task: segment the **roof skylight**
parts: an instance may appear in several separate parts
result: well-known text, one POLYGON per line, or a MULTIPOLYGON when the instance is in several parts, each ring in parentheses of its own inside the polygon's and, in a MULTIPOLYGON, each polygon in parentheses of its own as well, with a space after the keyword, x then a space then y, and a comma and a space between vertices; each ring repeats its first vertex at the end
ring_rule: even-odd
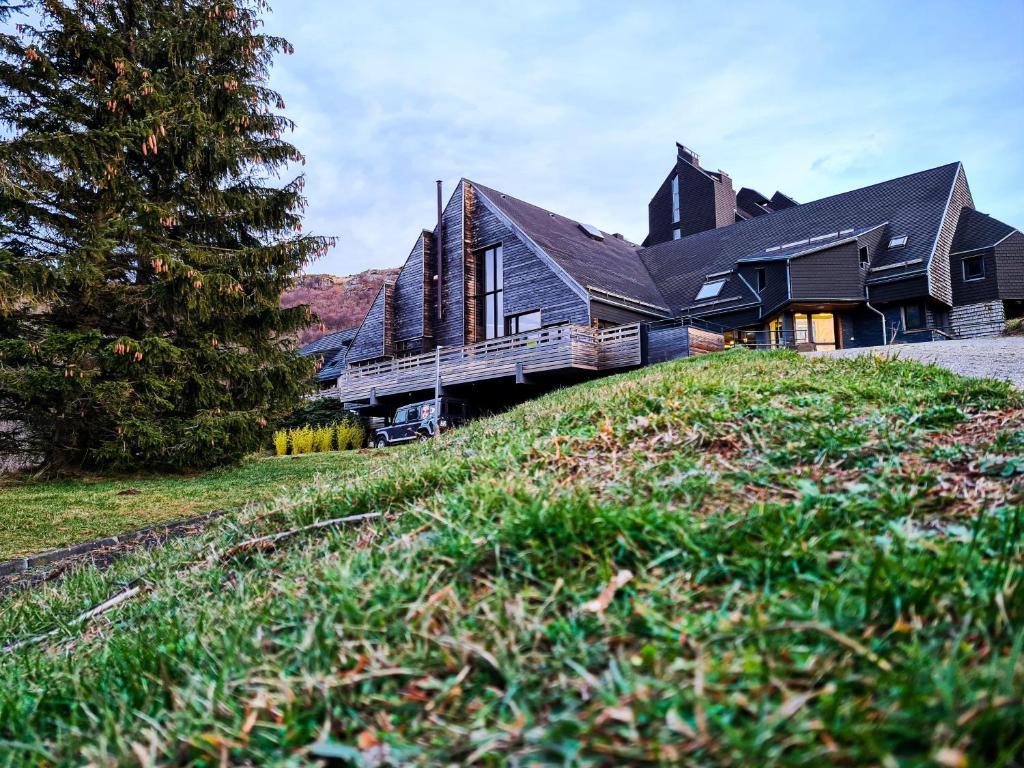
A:
POLYGON ((889 240, 888 247, 891 250, 905 247, 908 241, 908 235, 902 235, 900 236, 894 237, 889 240))
POLYGON ((725 283, 725 279, 720 279, 706 282, 701 288, 695 298, 696 301, 713 298, 719 295, 725 283))
POLYGON ((603 241, 604 237, 603 233, 597 228, 592 225, 583 223, 579 223, 578 226, 583 231, 591 238, 599 241, 603 241))

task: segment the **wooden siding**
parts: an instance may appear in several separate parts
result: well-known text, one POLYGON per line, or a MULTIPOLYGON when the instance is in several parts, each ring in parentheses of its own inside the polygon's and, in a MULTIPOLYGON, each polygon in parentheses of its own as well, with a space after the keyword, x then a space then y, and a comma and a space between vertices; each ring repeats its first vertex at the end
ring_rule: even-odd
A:
POLYGON ((425 236, 421 233, 408 257, 397 278, 394 291, 394 302, 397 313, 394 319, 395 341, 401 341, 422 337, 424 333, 424 297, 423 284, 424 262, 423 253, 425 236))
POLYGON ((441 290, 443 318, 436 326, 436 344, 446 346, 460 346, 465 343, 464 312, 465 291, 464 286, 463 223, 463 193, 465 182, 460 182, 457 186, 444 209, 442 216, 443 228, 443 283, 441 290))
POLYGON ((394 355, 395 351, 395 335, 396 317, 395 294, 395 283, 391 281, 387 281, 382 285, 383 303, 384 307, 383 320, 383 354, 385 357, 394 355))
MULTIPOLYGON (((422 329, 424 340, 424 352, 432 348, 435 333, 436 311, 436 283, 434 279, 436 271, 436 260, 435 237, 432 232, 424 231, 421 236, 422 252, 422 287, 421 296, 422 318, 422 329)), ((400 313, 406 311, 400 303, 399 308, 400 313)))
POLYGON ((998 293, 1000 298, 1004 300, 1024 299, 1024 235, 1020 232, 1014 232, 995 247, 998 281, 998 293))
POLYGON ((349 364, 360 361, 377 359, 384 355, 384 336, 385 290, 382 284, 375 298, 352 342, 346 360, 349 364))
POLYGON ((967 207, 974 208, 973 200, 963 167, 959 166, 953 186, 951 197, 936 240, 935 248, 928 266, 929 286, 931 296, 949 306, 954 303, 951 279, 950 249, 963 208, 967 207))
POLYGON ((859 300, 864 296, 863 285, 864 274, 860 266, 857 240, 802 256, 793 258, 790 263, 790 276, 793 300, 818 299, 840 300, 845 299, 859 300))
POLYGON ((485 248, 498 243, 502 244, 503 266, 503 292, 504 312, 506 316, 540 310, 542 325, 549 326, 565 324, 590 325, 589 305, 556 273, 486 205, 478 203, 475 207, 472 222, 475 242, 479 248, 485 248))
POLYGON ((464 265, 464 338, 468 345, 485 339, 484 319, 481 315, 479 297, 482 285, 481 258, 478 248, 491 242, 485 239, 481 240, 477 235, 476 220, 480 207, 477 202, 474 188, 469 182, 463 182, 463 243, 464 265))
POLYGON ((592 321, 602 321, 615 324, 625 324, 650 320, 650 315, 637 312, 624 307, 610 304, 597 300, 591 300, 590 305, 590 316, 592 321))

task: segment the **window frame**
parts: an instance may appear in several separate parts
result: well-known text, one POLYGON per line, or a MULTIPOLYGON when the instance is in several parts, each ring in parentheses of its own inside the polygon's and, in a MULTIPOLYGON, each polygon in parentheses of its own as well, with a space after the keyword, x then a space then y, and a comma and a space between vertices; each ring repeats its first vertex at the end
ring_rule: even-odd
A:
POLYGON ((889 238, 887 249, 890 250, 898 250, 906 247, 909 241, 909 235, 900 235, 889 238))
POLYGON ((479 282, 480 291, 479 296, 480 316, 479 321, 483 328, 483 337, 485 341, 503 337, 505 333, 504 310, 503 269, 504 264, 502 243, 498 242, 477 251, 481 272, 479 282), (493 312, 493 323, 488 323, 488 311, 493 312), (489 289, 488 282, 489 276, 491 284, 489 289))
POLYGON ((673 175, 671 184, 672 204, 672 222, 676 223, 681 221, 681 199, 679 177, 679 173, 673 175))
POLYGON ((904 331, 906 332, 926 330, 928 322, 926 302, 919 301, 908 304, 901 305, 901 311, 903 322, 904 331), (914 308, 920 311, 920 325, 911 326, 908 321, 907 309, 914 308))
POLYGON ((987 277, 985 265, 984 253, 981 253, 963 257, 961 261, 963 280, 965 282, 975 282, 984 280, 987 277), (972 277, 968 276, 967 266, 969 262, 980 264, 980 274, 972 277))
POLYGON ((541 330, 543 326, 542 321, 542 313, 540 308, 505 316, 505 335, 510 336, 522 333, 527 333, 541 330), (537 319, 537 326, 523 330, 518 327, 522 318, 526 317, 536 315, 537 319))
POLYGON ((767 287, 767 267, 759 267, 755 269, 755 284, 757 292, 760 295, 767 287))
POLYGON ((719 296, 726 282, 725 277, 713 280, 708 280, 702 285, 695 298, 694 301, 703 301, 713 299, 719 296), (717 286, 714 292, 702 297, 701 295, 706 289, 713 286, 717 286))
POLYGON ((869 250, 867 246, 860 246, 858 251, 859 255, 860 263, 861 268, 864 269, 868 268, 870 264, 870 257, 869 250))

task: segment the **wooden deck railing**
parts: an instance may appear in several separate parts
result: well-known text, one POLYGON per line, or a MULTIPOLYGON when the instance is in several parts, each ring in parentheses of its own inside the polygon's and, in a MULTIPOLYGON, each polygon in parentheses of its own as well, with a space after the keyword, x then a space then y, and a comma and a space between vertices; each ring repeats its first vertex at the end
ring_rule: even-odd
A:
POLYGON ((347 400, 367 399, 372 394, 384 395, 432 389, 438 375, 445 386, 475 381, 562 369, 574 369, 595 371, 639 365, 641 360, 639 323, 607 329, 598 329, 569 325, 536 330, 459 347, 442 348, 434 352, 371 363, 354 363, 347 367, 339 379, 337 388, 323 392, 347 400))

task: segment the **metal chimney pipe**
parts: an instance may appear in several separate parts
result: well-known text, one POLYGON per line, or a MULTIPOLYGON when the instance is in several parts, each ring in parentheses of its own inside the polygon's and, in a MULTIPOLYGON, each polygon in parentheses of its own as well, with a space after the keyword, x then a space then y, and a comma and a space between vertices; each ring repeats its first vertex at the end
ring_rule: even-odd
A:
POLYGON ((436 259, 436 284, 435 288, 436 300, 436 316, 439 321, 443 319, 443 302, 442 298, 443 280, 443 219, 442 180, 436 180, 437 208, 437 222, 435 243, 436 259))

